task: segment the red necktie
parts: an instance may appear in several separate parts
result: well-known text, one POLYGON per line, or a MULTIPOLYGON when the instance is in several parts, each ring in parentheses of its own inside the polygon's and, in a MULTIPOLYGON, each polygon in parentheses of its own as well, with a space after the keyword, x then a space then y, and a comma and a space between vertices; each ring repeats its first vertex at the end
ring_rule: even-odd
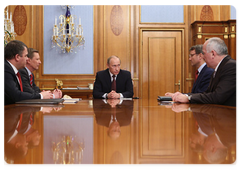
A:
POLYGON ((199 74, 198 70, 196 70, 195 75, 195 81, 196 81, 198 77, 198 72, 199 74))
POLYGON ((23 93, 23 91, 22 82, 21 77, 19 72, 16 74, 19 80, 20 88, 23 93))
POLYGON ((31 73, 30 78, 30 84, 32 88, 33 85, 33 75, 31 73))
POLYGON ((112 90, 116 91, 116 84, 115 75, 111 76, 113 77, 113 79, 111 87, 112 90))

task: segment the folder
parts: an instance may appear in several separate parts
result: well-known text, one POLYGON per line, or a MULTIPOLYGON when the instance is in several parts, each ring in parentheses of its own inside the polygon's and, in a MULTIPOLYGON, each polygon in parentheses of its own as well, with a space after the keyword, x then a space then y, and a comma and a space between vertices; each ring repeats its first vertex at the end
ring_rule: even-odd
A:
POLYGON ((18 104, 56 104, 63 103, 64 99, 29 99, 27 100, 23 100, 15 103, 18 104))

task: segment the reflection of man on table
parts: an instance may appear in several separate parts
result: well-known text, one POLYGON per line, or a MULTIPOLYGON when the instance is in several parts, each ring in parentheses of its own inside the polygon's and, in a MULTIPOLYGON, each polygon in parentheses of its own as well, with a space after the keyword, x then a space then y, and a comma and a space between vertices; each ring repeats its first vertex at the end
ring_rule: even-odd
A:
MULTIPOLYGON (((203 150, 203 155, 206 160, 210 163, 219 163, 223 162, 226 158, 228 152, 228 148, 232 146, 232 145, 236 145, 236 107, 227 107, 219 105, 196 105, 180 104, 174 103, 172 107, 173 111, 179 112, 184 111, 191 110, 193 113, 193 115, 196 120, 198 124, 198 132, 201 133, 204 142, 200 143, 203 150)), ((190 141, 190 145, 192 145, 192 141, 190 141)))
POLYGON ((5 152, 4 150, 5 157, 7 162, 13 162, 11 161, 19 160, 26 156, 27 153, 29 148, 29 141, 30 141, 27 136, 29 129, 32 129, 32 126, 34 118, 33 117, 36 111, 39 111, 39 107, 24 107, 26 106, 21 107, 17 107, 11 106, 13 107, 9 107, 5 108, 4 117, 4 146, 5 152))
POLYGON ((102 125, 108 127, 108 135, 113 139, 115 139, 119 137, 121 133, 121 131, 120 127, 123 126, 129 125, 131 122, 132 115, 133 111, 133 100, 123 100, 115 99, 101 100, 95 99, 97 100, 93 100, 93 105, 96 121, 99 125, 102 125))

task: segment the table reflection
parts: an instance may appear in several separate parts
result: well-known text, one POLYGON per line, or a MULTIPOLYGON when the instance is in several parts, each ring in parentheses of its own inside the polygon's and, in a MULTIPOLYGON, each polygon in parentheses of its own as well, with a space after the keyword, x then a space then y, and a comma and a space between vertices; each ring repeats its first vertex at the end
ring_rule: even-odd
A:
POLYGON ((13 105, 5 106, 4 119, 4 153, 6 162, 14 164, 81 164, 173 164, 230 164, 235 162, 236 158, 236 107, 230 107, 215 105, 164 103, 159 103, 155 100, 137 99, 139 100, 115 100, 117 99, 105 100, 98 99, 96 100, 82 100, 75 104, 57 105, 13 105))
MULTIPOLYGON (((200 107, 192 106, 191 108, 194 117, 198 126, 198 139, 202 142, 197 142, 197 146, 198 144, 201 151, 202 149, 203 156, 207 162, 216 164, 217 163, 221 163, 225 161, 228 156, 228 151, 232 152, 231 151, 231 147, 236 145, 236 109, 230 108, 223 108, 220 106, 204 105, 200 107)), ((235 156, 231 158, 233 158, 235 162, 235 156)), ((195 140, 192 140, 192 144, 193 142, 195 140)))
POLYGON ((191 111, 193 115, 195 121, 195 125, 192 133, 189 138, 190 140, 189 144, 191 149, 199 155, 204 157, 205 161, 212 164, 226 163, 235 161, 236 155, 235 151, 231 149, 235 149, 236 145, 236 107, 228 107, 216 105, 197 105, 181 104, 175 103, 166 107, 172 108, 173 111, 178 112, 187 111, 191 111))
POLYGON ((10 107, 12 108, 5 109, 4 122, 4 136, 5 156, 5 160, 8 162, 13 162, 23 158, 27 155, 29 149, 33 148, 38 146, 40 141, 41 136, 38 131, 37 129, 33 128, 34 118, 35 113, 41 109, 38 107, 10 107))
POLYGON ((127 100, 113 99, 109 99, 107 100, 94 100, 93 102, 93 106, 95 117, 97 124, 107 127, 108 127, 107 133, 110 138, 115 139, 119 138, 119 137, 121 133, 121 126, 125 126, 130 125, 133 112, 133 100, 127 100))

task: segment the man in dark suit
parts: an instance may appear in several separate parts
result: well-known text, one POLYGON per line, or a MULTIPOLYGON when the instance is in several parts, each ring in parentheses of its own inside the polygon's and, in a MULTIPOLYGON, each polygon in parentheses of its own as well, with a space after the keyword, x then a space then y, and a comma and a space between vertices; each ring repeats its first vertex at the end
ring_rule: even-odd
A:
POLYGON ((116 98, 132 98, 133 96, 133 86, 131 77, 131 73, 128 71, 120 69, 120 65, 121 63, 120 59, 116 56, 110 56, 107 61, 107 65, 108 69, 101 71, 97 72, 96 77, 94 84, 93 95, 94 98, 116 98), (114 85, 115 82, 115 87, 114 85))
MULTIPOLYGON (((39 93, 41 92, 38 86, 36 86, 34 79, 34 75, 32 72, 38 69, 40 64, 41 64, 40 56, 38 51, 32 48, 28 48, 28 58, 26 62, 26 67, 23 68, 19 70, 20 74, 22 79, 23 89, 24 92, 35 93, 39 93)), ((62 93, 61 90, 57 89, 56 89, 52 92, 53 94, 53 98, 60 98, 62 97, 62 93)))
POLYGON ((12 104, 13 104, 18 101, 29 99, 41 99, 39 98, 47 99, 52 98, 52 95, 50 91, 45 91, 40 93, 36 93, 32 94, 27 92, 23 92, 22 83, 20 75, 18 72, 18 70, 25 67, 28 53, 27 51, 27 47, 24 43, 20 41, 15 40, 10 42, 6 45, 6 46, 4 50, 5 54, 4 73, 4 85, 5 105, 12 104))
POLYGON ((195 103, 216 104, 232 106, 236 106, 236 60, 233 60, 228 54, 228 50, 226 45, 222 39, 215 37, 209 39, 204 43, 203 48, 204 59, 208 66, 209 67, 215 69, 210 81, 208 88, 205 92, 201 93, 194 93, 187 95, 177 92, 173 94, 166 93, 165 96, 171 96, 174 102, 187 103, 195 103))
POLYGON ((190 63, 191 61, 191 65, 197 68, 195 75, 195 79, 191 93, 200 93, 206 91, 210 81, 211 76, 214 70, 211 68, 207 67, 207 66, 203 58, 202 49, 203 46, 201 45, 194 45, 196 46, 192 46, 189 51, 190 52, 189 59, 190 63))

